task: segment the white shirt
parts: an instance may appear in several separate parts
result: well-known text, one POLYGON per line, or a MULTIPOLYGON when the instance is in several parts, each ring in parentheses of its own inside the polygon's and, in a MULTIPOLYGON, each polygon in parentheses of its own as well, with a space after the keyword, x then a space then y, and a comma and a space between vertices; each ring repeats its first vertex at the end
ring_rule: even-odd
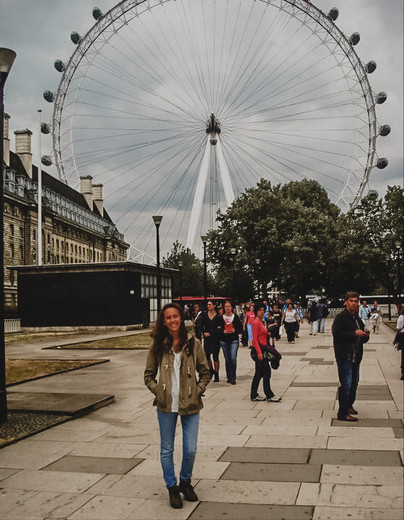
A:
POLYGON ((295 315, 296 311, 295 310, 291 311, 287 310, 285 312, 285 316, 284 321, 288 323, 292 323, 292 322, 296 321, 296 319, 295 315))
POLYGON ((396 329, 400 331, 404 329, 404 315, 402 314, 398 317, 396 325, 396 329))
POLYGON ((181 358, 182 353, 181 351, 177 353, 173 351, 174 356, 174 360, 172 376, 172 402, 171 411, 178 413, 179 399, 180 378, 180 374, 181 358))

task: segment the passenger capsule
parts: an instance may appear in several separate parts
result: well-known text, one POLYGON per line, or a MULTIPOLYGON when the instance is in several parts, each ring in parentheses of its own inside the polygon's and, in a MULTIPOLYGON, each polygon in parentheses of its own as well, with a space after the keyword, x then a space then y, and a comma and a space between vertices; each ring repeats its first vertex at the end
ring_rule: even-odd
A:
POLYGON ((54 65, 55 69, 59 72, 63 72, 65 70, 65 66, 63 62, 59 59, 57 59, 56 61, 55 59, 54 65))
POLYGON ((44 100, 45 99, 47 102, 52 103, 54 100, 54 95, 51 91, 47 90, 43 93, 44 100))
POLYGON ((377 168, 382 169, 384 169, 388 164, 388 159, 386 158, 379 158, 377 162, 377 168))
POLYGON ((337 8, 335 7, 333 7, 329 12, 328 17, 334 21, 337 20, 338 16, 339 16, 339 12, 337 8))
POLYGON ((94 19, 97 20, 101 17, 103 16, 103 14, 101 10, 97 7, 94 7, 92 13, 94 19))
POLYGON ((387 100, 387 96, 386 92, 383 91, 379 93, 376 98, 376 103, 378 104, 382 104, 387 100))
POLYGON ((52 165, 52 161, 50 156, 46 155, 43 155, 41 158, 41 163, 46 166, 50 166, 52 165))
POLYGON ((376 70, 377 66, 376 62, 373 60, 372 60, 368 62, 365 67, 366 70, 369 74, 374 72, 376 70))
POLYGON ((41 133, 45 134, 46 135, 50 133, 50 128, 49 124, 42 122, 41 125, 41 133))
POLYGON ((352 46, 354 46, 358 44, 360 40, 360 34, 358 32, 354 32, 349 39, 349 43, 350 42, 352 46))
POLYGON ((73 31, 70 36, 72 42, 76 45, 80 42, 81 38, 79 34, 77 32, 73 31))
POLYGON ((378 191, 376 190, 369 190, 368 195, 369 196, 376 198, 378 198, 378 191))
POLYGON ((379 135, 384 136, 388 136, 390 134, 391 130, 391 129, 390 125, 386 124, 387 125, 382 125, 379 130, 379 135))

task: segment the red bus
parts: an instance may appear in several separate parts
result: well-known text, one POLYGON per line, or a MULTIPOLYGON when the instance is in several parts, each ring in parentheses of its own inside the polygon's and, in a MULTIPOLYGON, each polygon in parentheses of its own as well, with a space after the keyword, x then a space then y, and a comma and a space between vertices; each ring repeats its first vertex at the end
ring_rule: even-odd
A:
MULTIPOLYGON (((205 307, 205 296, 181 296, 183 297, 178 297, 173 300, 175 303, 182 304, 183 307, 186 303, 191 308, 196 304, 200 305, 201 309, 205 307)), ((222 306, 227 299, 231 301, 231 297, 210 296, 206 297, 206 301, 212 301, 216 305, 222 304, 222 306)))

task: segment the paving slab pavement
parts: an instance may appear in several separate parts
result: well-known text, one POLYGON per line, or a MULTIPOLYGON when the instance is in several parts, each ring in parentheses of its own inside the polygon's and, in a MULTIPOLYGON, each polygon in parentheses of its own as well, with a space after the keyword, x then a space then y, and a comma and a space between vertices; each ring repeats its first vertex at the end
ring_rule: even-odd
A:
MULTIPOLYGON (((305 323, 295 344, 290 346, 284 339, 277 344, 283 356, 280 368, 272 373, 271 387, 282 399, 280 403, 250 402, 249 391, 254 368, 247 348, 239 348, 237 386, 226 384, 223 363, 220 382, 208 385, 201 415, 198 450, 193 479, 200 503, 184 503, 183 510, 172 510, 169 505, 159 462, 159 435, 153 398, 142 382, 146 352, 137 350, 90 351, 93 359, 109 357, 107 363, 26 383, 10 388, 10 399, 30 407, 47 403, 50 409, 60 407, 70 412, 68 394, 78 407, 89 402, 96 396, 114 396, 114 401, 85 415, 63 423, 0 450, 0 517, 4 520, 39 520, 62 519, 70 520, 177 519, 208 520, 222 518, 233 520, 265 519, 306 520, 403 520, 403 383, 400 379, 400 355, 392 347, 393 331, 384 325, 366 344, 356 407, 359 412, 359 422, 354 425, 335 420, 338 381, 328 320, 326 333, 311 336, 305 323)), ((67 340, 55 337, 39 342, 11 344, 6 349, 6 357, 88 359, 89 350, 41 350, 67 340)), ((176 442, 176 468, 180 463, 181 435, 179 426, 176 442)))

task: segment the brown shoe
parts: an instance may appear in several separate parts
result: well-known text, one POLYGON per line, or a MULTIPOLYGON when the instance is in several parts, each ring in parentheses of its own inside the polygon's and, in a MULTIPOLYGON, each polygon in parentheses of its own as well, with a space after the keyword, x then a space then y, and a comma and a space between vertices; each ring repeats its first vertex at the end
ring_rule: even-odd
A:
POLYGON ((352 416, 348 414, 346 416, 342 418, 338 418, 339 420, 351 422, 358 422, 358 418, 352 416))
POLYGON ((167 488, 169 493, 170 505, 172 508, 179 509, 183 507, 183 502, 181 496, 179 492, 179 486, 175 485, 168 488, 167 488))
POLYGON ((351 415, 358 415, 358 411, 357 411, 352 407, 351 407, 348 412, 351 415))
POLYGON ((184 499, 191 502, 195 502, 199 500, 192 486, 190 481, 180 481, 179 487, 179 491, 184 495, 184 499))

